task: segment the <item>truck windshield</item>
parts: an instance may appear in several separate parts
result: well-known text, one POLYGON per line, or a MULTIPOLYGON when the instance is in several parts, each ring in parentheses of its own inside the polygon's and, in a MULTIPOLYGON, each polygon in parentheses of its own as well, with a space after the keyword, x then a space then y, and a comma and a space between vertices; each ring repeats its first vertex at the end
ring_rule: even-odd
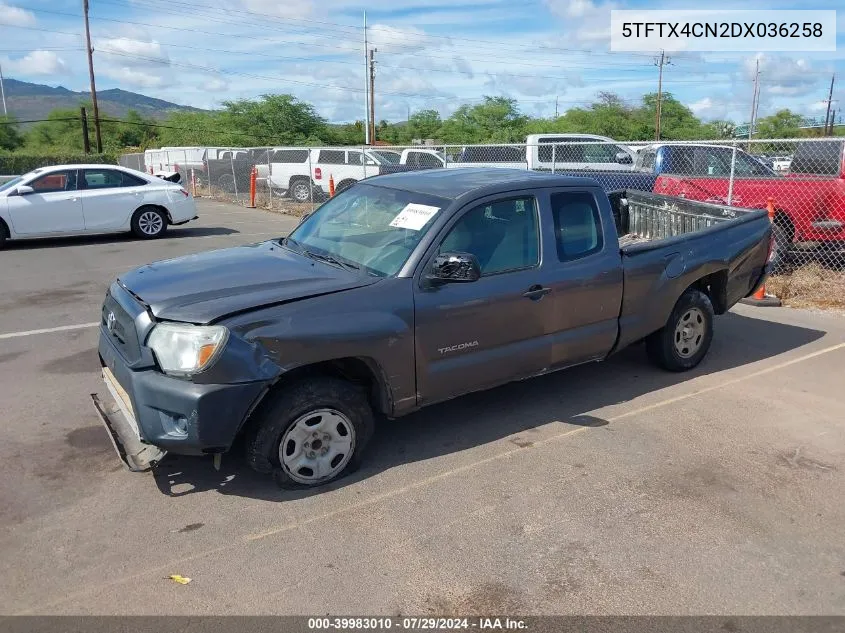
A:
POLYGON ((370 274, 381 276, 395 275, 428 230, 440 211, 449 204, 449 200, 417 193, 359 183, 328 200, 290 234, 283 244, 293 250, 353 268, 359 268, 370 274))

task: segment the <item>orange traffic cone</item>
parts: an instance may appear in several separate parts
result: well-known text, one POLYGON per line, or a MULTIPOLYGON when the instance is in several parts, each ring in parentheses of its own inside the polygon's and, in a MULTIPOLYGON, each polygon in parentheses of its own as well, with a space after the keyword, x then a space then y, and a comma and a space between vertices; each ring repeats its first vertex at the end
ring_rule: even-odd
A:
POLYGON ((332 198, 335 194, 335 186, 333 178, 333 175, 330 175, 329 182, 329 194, 332 198))
MULTIPOLYGON (((775 296, 766 294, 765 280, 752 296, 742 299, 742 303, 749 305, 761 307, 780 307, 782 304, 779 298, 775 296)), ((767 201, 767 209, 770 222, 773 222, 775 213, 774 208, 774 199, 770 196, 767 201)))

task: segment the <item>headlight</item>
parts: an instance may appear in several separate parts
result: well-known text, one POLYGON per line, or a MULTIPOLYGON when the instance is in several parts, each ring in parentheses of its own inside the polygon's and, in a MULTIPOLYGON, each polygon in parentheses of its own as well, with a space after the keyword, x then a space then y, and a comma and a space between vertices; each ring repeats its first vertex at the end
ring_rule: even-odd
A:
POLYGON ((181 324, 160 323, 155 325, 147 340, 147 344, 153 351, 159 364, 164 372, 170 374, 189 375, 199 372, 211 364, 225 344, 229 332, 224 326, 200 326, 181 324))

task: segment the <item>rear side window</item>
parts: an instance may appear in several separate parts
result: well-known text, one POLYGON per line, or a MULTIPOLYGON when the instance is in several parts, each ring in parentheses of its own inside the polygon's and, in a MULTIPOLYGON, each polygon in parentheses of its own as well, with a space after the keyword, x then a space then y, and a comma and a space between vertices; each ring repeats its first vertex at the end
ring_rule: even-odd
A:
POLYGON ((307 161, 309 151, 304 149, 302 150, 278 150, 273 153, 272 158, 272 162, 277 163, 303 163, 307 161))
POLYGON ((346 161, 345 152, 336 150, 320 150, 319 155, 318 162, 326 164, 345 164, 346 161))
POLYGON ((594 196, 586 192, 563 192, 551 195, 551 204, 553 215, 558 256, 561 262, 570 261, 601 251, 603 242, 598 208, 594 196))
POLYGON ((83 175, 82 187, 89 190, 94 189, 98 189, 128 187, 144 185, 146 182, 136 177, 117 170, 103 169, 85 169, 83 175))
POLYGON ((796 174, 838 176, 843 168, 843 149, 845 145, 845 141, 820 141, 818 142, 805 142, 798 145, 789 168, 790 173, 796 174))
POLYGON ((562 163, 583 162, 584 145, 572 144, 572 139, 564 137, 559 138, 554 138, 540 139, 541 144, 538 148, 538 158, 540 162, 557 163, 562 163))

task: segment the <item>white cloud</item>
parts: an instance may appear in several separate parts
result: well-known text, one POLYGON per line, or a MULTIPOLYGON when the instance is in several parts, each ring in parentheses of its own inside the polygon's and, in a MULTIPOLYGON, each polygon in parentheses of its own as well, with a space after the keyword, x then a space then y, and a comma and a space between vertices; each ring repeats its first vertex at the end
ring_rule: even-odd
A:
POLYGON ((0 1, 0 24, 16 26, 32 26, 36 23, 36 19, 33 13, 27 10, 17 7, 9 5, 4 2, 0 1))
POLYGON ((12 73, 16 73, 22 75, 47 75, 68 74, 69 68, 66 62, 53 51, 39 50, 35 50, 28 54, 24 57, 16 60, 9 60, 6 65, 12 73))
POLYGON ((705 97, 689 104, 688 106, 696 116, 700 116, 706 113, 714 108, 714 104, 713 100, 709 97, 705 97))
POLYGON ((759 54, 754 57, 745 59, 743 66, 744 75, 748 80, 753 81, 756 70, 756 61, 759 59, 761 88, 761 95, 774 96, 805 96, 818 88, 820 76, 812 66, 809 60, 802 58, 797 59, 785 56, 775 56, 759 54))
POLYGON ((221 92, 226 91, 229 87, 229 82, 221 78, 215 77, 209 81, 202 83, 202 88, 209 91, 216 92, 221 92))
POLYGON ((256 13, 260 13, 283 18, 296 18, 307 17, 313 13, 314 3, 310 0, 242 0, 241 4, 245 10, 256 13))
POLYGON ((124 37, 119 37, 96 42, 95 51, 99 52, 117 64, 128 67, 147 67, 151 65, 169 65, 170 61, 168 55, 159 42, 155 41, 146 41, 124 37))
POLYGON ((153 88, 161 86, 164 82, 162 77, 136 68, 132 68, 128 66, 122 67, 108 67, 100 71, 101 74, 117 81, 133 87, 142 88, 153 88))
POLYGON ((368 29, 369 41, 370 45, 377 47, 381 53, 409 53, 427 48, 435 48, 437 44, 432 45, 432 41, 427 36, 425 32, 416 28, 398 28, 382 24, 377 24, 368 29))

